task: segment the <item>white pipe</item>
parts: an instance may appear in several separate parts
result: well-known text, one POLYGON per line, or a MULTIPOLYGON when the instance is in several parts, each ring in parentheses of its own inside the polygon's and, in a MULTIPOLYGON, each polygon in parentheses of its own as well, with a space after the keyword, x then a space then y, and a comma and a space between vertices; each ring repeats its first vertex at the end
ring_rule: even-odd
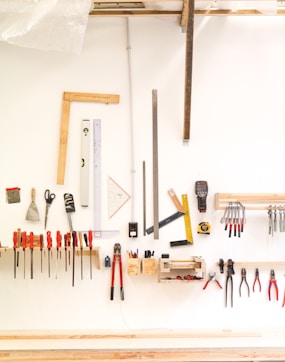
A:
POLYGON ((129 19, 127 16, 126 21, 127 42, 128 66, 129 89, 130 116, 130 124, 131 152, 131 190, 132 188, 131 196, 132 194, 131 200, 132 204, 131 209, 131 222, 135 222, 135 201, 136 197, 135 196, 136 192, 135 187, 135 178, 136 174, 135 165, 135 148, 134 143, 135 145, 134 125, 133 104, 133 86, 132 77, 131 54, 130 36, 129 23, 129 19))

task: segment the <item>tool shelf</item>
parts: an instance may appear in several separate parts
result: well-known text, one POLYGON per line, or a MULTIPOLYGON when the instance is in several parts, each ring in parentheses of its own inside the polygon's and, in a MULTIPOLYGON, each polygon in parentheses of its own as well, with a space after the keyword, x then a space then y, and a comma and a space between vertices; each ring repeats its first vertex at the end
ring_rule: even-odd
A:
POLYGON ((228 203, 233 202, 239 202, 245 206, 247 210, 269 210, 272 205, 280 204, 284 204, 283 206, 273 206, 276 208, 280 208, 284 209, 285 202, 285 193, 252 193, 254 194, 248 193, 215 193, 215 210, 224 210, 228 204, 228 203))
POLYGON ((190 259, 184 260, 175 260, 167 258, 160 258, 158 265, 158 281, 161 282, 191 282, 200 281, 205 279, 206 269, 206 265, 204 260, 200 257, 191 257, 190 259))
MULTIPOLYGON (((100 260, 100 247, 92 247, 91 256, 92 254, 92 260, 93 260, 95 264, 97 269, 101 269, 100 260)), ((8 247, 0 247, 0 254, 2 255, 3 252, 12 253, 14 253, 14 248, 8 247)), ((82 255, 85 257, 90 256, 90 249, 85 247, 84 249, 83 247, 82 255)), ((80 248, 76 247, 75 250, 75 256, 80 257, 81 253, 80 252, 80 248)), ((56 255, 57 251, 56 247, 49 248, 53 254, 54 255, 56 255)), ((33 249, 35 253, 40 253, 40 248, 38 247, 34 247, 33 249)), ((58 250, 62 253, 66 252, 64 247, 62 247, 58 248, 58 250)), ((23 247, 19 247, 15 249, 18 252, 23 252, 23 247)), ((67 251, 72 253, 73 250, 72 245, 71 247, 67 247, 67 251)), ((49 250, 46 246, 41 250, 45 253, 49 250)), ((25 250, 28 254, 30 250, 28 246, 25 250)))

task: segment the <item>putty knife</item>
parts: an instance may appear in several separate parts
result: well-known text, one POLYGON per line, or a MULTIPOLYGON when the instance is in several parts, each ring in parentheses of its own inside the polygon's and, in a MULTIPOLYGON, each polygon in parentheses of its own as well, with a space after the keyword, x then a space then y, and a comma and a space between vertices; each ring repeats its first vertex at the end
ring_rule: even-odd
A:
POLYGON ((26 220, 31 221, 39 221, 39 214, 38 209, 35 203, 35 188, 32 188, 31 191, 31 202, 27 211, 26 218, 26 220))

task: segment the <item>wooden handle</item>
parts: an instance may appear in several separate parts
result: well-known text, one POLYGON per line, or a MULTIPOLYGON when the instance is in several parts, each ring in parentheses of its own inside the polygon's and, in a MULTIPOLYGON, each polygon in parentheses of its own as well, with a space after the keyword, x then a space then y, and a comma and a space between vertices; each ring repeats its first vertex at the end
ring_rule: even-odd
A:
POLYGON ((35 195, 36 191, 35 188, 32 188, 31 191, 31 200, 34 201, 35 201, 35 195))

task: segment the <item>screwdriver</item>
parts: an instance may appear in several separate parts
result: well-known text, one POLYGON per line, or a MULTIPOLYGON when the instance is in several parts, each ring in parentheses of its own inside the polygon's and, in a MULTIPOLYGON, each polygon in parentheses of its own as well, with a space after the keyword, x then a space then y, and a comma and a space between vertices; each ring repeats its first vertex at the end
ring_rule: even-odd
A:
POLYGON ((90 262, 90 279, 92 279, 92 246, 93 234, 92 230, 89 230, 88 233, 89 248, 90 252, 89 250, 90 262))
POLYGON ((13 232, 13 240, 14 256, 14 279, 16 279, 16 275, 17 259, 17 251, 18 237, 17 232, 13 232))
POLYGON ((64 241, 65 255, 65 271, 67 271, 67 234, 64 234, 64 241))
POLYGON ((71 238, 71 234, 69 231, 67 234, 67 238, 68 254, 68 265, 70 265, 70 254, 71 238))
POLYGON ((25 269, 26 259, 26 255, 25 251, 27 244, 26 232, 22 232, 22 246, 24 254, 24 280, 25 278, 25 269))
POLYGON ((30 253, 31 259, 31 279, 33 279, 33 257, 34 241, 34 236, 33 232, 30 232, 29 240, 30 246, 30 251, 31 255, 30 253))
POLYGON ((48 256, 48 275, 50 279, 50 256, 52 244, 52 240, 51 233, 49 230, 47 233, 47 240, 48 256))
POLYGON ((80 245, 80 249, 81 265, 81 280, 83 280, 83 247, 82 236, 82 232, 80 232, 78 233, 80 245))
POLYGON ((57 278, 58 266, 59 252, 59 248, 61 248, 61 244, 62 238, 60 231, 57 231, 56 236, 56 246, 57 250, 56 265, 56 280, 57 278))
POLYGON ((75 271, 75 250, 77 235, 75 231, 72 232, 72 238, 73 240, 72 245, 73 249, 73 253, 72 270, 72 286, 74 287, 75 271))
POLYGON ((40 261, 41 265, 41 274, 43 272, 42 265, 42 259, 43 245, 43 234, 40 234, 40 245, 41 259, 41 263, 40 261))

